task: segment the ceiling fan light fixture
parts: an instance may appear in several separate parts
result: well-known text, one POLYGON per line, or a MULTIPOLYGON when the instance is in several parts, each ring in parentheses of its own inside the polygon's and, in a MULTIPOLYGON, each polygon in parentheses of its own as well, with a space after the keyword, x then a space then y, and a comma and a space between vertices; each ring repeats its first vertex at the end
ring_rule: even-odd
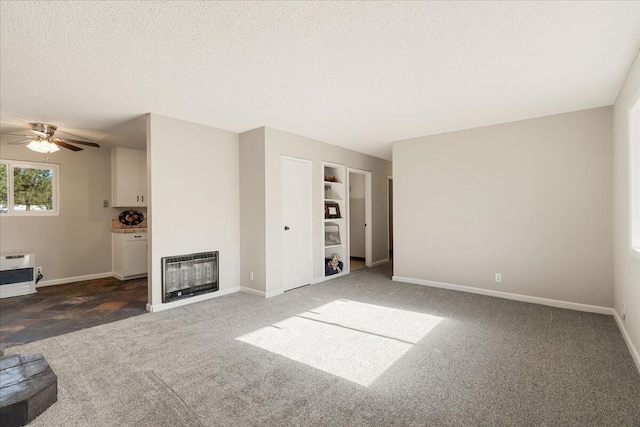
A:
POLYGON ((45 153, 43 154, 52 153, 60 150, 58 146, 55 144, 45 140, 33 140, 26 146, 31 150, 40 153, 45 153))

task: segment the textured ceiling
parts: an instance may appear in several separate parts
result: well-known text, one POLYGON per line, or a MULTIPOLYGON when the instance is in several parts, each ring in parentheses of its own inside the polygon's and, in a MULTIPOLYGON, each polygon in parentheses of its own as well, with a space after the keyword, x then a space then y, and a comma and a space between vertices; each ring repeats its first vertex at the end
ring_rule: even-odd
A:
POLYGON ((3 125, 34 120, 51 122, 77 135, 96 138, 148 111, 239 132, 266 125, 386 158, 392 154, 389 141, 612 104, 640 42, 640 2, 232 2, 0 2, 0 108, 3 125))

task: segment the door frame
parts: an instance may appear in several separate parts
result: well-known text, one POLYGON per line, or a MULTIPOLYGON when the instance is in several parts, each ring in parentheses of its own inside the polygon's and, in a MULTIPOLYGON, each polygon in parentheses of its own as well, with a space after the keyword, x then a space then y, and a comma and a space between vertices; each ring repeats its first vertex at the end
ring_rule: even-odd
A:
POLYGON ((387 261, 391 259, 391 255, 390 252, 392 243, 390 238, 391 230, 393 226, 390 215, 391 209, 389 209, 394 207, 390 205, 390 192, 389 190, 390 186, 393 187, 393 176, 387 176, 387 182, 386 180, 387 186, 386 190, 387 195, 386 200, 386 205, 387 227, 387 261))
POLYGON ((365 176, 365 261, 366 267, 371 267, 372 263, 372 230, 373 226, 372 215, 372 172, 365 170, 355 168, 347 167, 347 177, 346 200, 348 215, 347 221, 345 221, 347 229, 347 249, 348 261, 350 262, 351 249, 350 230, 350 217, 351 213, 350 204, 350 174, 353 173, 363 175, 365 176))
POLYGON ((280 208, 281 212, 280 217, 281 224, 280 231, 282 237, 281 242, 281 254, 280 277, 282 282, 281 285, 282 292, 298 288, 285 289, 284 282, 284 254, 285 250, 284 237, 284 229, 285 223, 284 212, 285 214, 284 204, 283 185, 284 181, 283 177, 284 171, 283 163, 285 160, 305 163, 309 165, 309 178, 308 182, 309 186, 308 190, 310 195, 308 209, 310 216, 310 226, 308 231, 310 238, 310 256, 309 277, 308 279, 310 285, 313 281, 313 271, 314 265, 313 260, 314 256, 313 243, 313 162, 312 160, 283 155, 281 155, 280 166, 280 196, 280 208))

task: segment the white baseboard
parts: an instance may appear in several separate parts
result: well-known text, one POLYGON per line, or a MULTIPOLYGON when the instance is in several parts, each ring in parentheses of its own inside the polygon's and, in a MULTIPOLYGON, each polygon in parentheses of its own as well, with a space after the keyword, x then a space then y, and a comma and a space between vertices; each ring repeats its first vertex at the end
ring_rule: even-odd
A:
POLYGON ((343 271, 343 272, 328 276, 325 276, 313 279, 312 280, 310 284, 313 285, 320 283, 340 277, 342 277, 350 273, 350 271, 343 271))
POLYGON ((260 296, 264 298, 270 298, 278 295, 283 294, 283 290, 281 289, 266 292, 257 290, 250 288, 244 287, 240 287, 240 292, 256 295, 260 296))
POLYGON ((100 273, 81 276, 71 277, 58 279, 48 280, 43 280, 36 284, 36 288, 76 282, 105 278, 109 277, 113 277, 113 272, 103 272, 105 273, 100 273))
MULTIPOLYGON (((333 278, 333 276, 326 276, 328 277, 323 277, 312 279, 311 283, 310 284, 312 285, 324 282, 333 278)), ((344 273, 340 273, 335 276, 339 276, 343 274, 344 273)))
POLYGON ((392 279, 394 281, 421 285, 471 293, 537 304, 580 311, 602 314, 613 315, 615 311, 613 308, 583 304, 518 294, 473 287, 411 278, 397 276, 393 276, 392 279))
POLYGON ((264 298, 265 296, 265 292, 261 291, 246 287, 241 286, 240 288, 240 292, 260 296, 264 298))
POLYGON ((266 292, 265 297, 265 298, 269 298, 283 294, 285 292, 281 289, 279 289, 275 290, 266 292))
POLYGON ((369 267, 375 267, 389 262, 389 258, 388 258, 373 262, 369 267))
POLYGON ((147 311, 152 312, 157 312, 203 301, 211 299, 238 292, 242 289, 238 286, 232 288, 224 289, 214 292, 185 299, 167 303, 153 304, 147 304, 146 307, 147 311))
POLYGON ((613 316, 620 330, 630 352, 636 366, 640 374, 640 354, 638 350, 634 345, 624 325, 624 321, 619 317, 618 313, 614 310, 613 316))
POLYGON ((122 276, 121 274, 114 272, 112 273, 112 277, 113 277, 121 281, 123 281, 141 278, 148 277, 148 274, 137 275, 131 276, 122 276))

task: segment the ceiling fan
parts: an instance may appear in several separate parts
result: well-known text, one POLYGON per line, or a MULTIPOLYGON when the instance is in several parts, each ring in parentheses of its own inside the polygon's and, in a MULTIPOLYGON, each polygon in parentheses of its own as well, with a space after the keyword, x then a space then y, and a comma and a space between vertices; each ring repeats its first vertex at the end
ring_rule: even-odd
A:
POLYGON ((54 134, 57 129, 56 125, 41 123, 29 123, 30 129, 33 135, 25 134, 27 135, 8 133, 1 133, 2 135, 19 136, 27 138, 9 143, 11 145, 23 144, 28 143, 27 148, 40 153, 52 153, 58 151, 62 147, 74 151, 81 151, 84 149, 75 145, 83 145, 93 147, 100 147, 97 143, 66 138, 53 138, 54 134))

